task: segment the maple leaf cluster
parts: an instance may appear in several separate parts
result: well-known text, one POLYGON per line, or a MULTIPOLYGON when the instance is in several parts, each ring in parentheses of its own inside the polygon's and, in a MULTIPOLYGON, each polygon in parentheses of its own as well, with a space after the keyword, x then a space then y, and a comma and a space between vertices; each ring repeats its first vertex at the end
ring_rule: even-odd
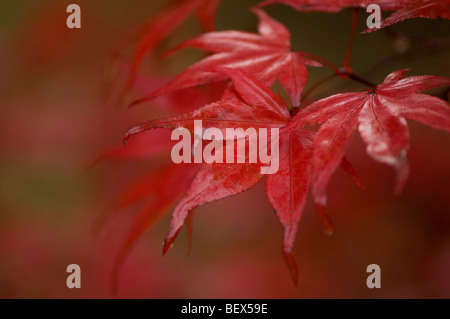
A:
MULTIPOLYGON (((359 187, 364 188, 352 166, 345 157, 345 151, 356 129, 366 145, 367 154, 375 160, 393 167, 396 172, 396 191, 401 192, 409 173, 406 155, 409 147, 408 118, 438 129, 450 131, 450 109, 447 101, 420 92, 450 84, 450 78, 428 75, 404 77, 408 69, 391 72, 380 85, 374 85, 357 77, 347 65, 338 69, 322 58, 303 52, 293 51, 290 42, 290 33, 284 25, 272 18, 260 8, 270 4, 283 3, 301 11, 336 12, 348 7, 363 8, 372 3, 379 4, 382 10, 396 10, 393 14, 382 23, 382 28, 410 18, 450 18, 450 1, 420 0, 375 1, 357 0, 267 0, 251 10, 259 19, 258 34, 240 31, 213 31, 215 13, 221 1, 197 0, 177 1, 149 20, 132 59, 127 86, 135 84, 138 68, 144 57, 191 14, 195 14, 209 32, 180 44, 167 54, 189 47, 208 51, 209 55, 186 69, 163 87, 156 89, 133 103, 137 104, 172 92, 183 92, 173 104, 185 104, 194 100, 189 92, 199 92, 197 87, 226 81, 227 86, 216 101, 173 117, 153 119, 131 128, 125 135, 126 147, 102 153, 104 157, 152 156, 157 153, 169 150, 173 143, 164 129, 173 130, 182 127, 194 134, 194 120, 202 120, 204 130, 214 127, 224 130, 228 128, 279 128, 279 170, 265 179, 266 195, 284 229, 283 252, 295 283, 298 275, 293 249, 298 225, 310 188, 320 217, 327 232, 332 233, 334 229, 327 212, 326 187, 338 166, 344 169, 359 187), (316 101, 300 110, 302 93, 308 78, 307 66, 319 67, 328 66, 339 76, 358 80, 371 87, 361 92, 336 94, 316 101), (272 91, 271 86, 278 80, 290 98, 291 108, 280 96, 272 91), (316 132, 309 126, 320 125, 316 132)), ((246 163, 167 164, 136 182, 114 203, 113 208, 118 209, 143 198, 151 197, 135 216, 127 239, 118 260, 118 266, 135 240, 178 200, 163 248, 164 254, 169 250, 185 222, 189 223, 195 208, 207 203, 234 195, 249 189, 261 180, 261 163, 246 163)))

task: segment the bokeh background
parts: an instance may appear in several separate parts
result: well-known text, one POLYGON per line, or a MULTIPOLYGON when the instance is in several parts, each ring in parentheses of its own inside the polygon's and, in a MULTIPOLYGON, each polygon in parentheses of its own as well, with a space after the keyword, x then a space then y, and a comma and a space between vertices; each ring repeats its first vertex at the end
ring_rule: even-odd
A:
MULTIPOLYGON (((132 42, 117 50, 118 44, 133 30, 164 5, 166 1, 60 0, 1 0, 0 16, 0 298, 388 298, 450 298, 450 135, 410 122, 411 146, 408 157, 411 165, 411 177, 400 197, 393 194, 394 174, 390 168, 376 163, 367 156, 360 138, 355 137, 347 154, 370 191, 366 193, 357 188, 343 172, 338 171, 329 187, 329 209, 337 230, 333 237, 326 237, 309 198, 299 228, 295 250, 300 270, 299 287, 293 285, 281 253, 282 229, 265 197, 263 184, 235 197, 212 203, 198 209, 194 221, 194 234, 191 254, 186 258, 186 234, 182 232, 175 246, 165 257, 161 256, 161 244, 170 223, 170 211, 134 246, 120 272, 118 294, 112 295, 110 290, 112 266, 137 205, 114 214, 100 235, 94 236, 91 231, 94 220, 133 180, 169 159, 169 153, 151 159, 130 161, 102 161, 87 169, 86 164, 101 150, 120 145, 124 132, 134 124, 149 118, 174 113, 153 102, 129 110, 124 106, 128 98, 119 99, 117 83, 125 76, 111 64, 118 51, 125 69, 133 48, 132 42), (82 30, 69 30, 66 26, 66 8, 73 1, 82 7, 82 30), (80 264, 82 272, 82 288, 71 290, 66 287, 66 266, 73 263, 80 264), (382 268, 382 289, 366 288, 366 267, 374 262, 382 268)), ((409 74, 429 74, 450 76, 449 21, 417 19, 398 24, 392 30, 356 36, 352 60, 353 70, 378 83, 391 71, 406 67, 412 68, 409 74)), ((352 12, 349 8, 337 14, 301 13, 282 5, 272 5, 265 10, 291 29, 293 48, 325 57, 340 66, 345 54, 352 12)), ((161 54, 183 40, 200 34, 203 30, 192 17, 153 52, 140 70, 145 85, 133 91, 134 97, 141 96, 145 88, 155 88, 203 56, 199 51, 187 49, 161 61, 161 54)), ((234 29, 256 32, 256 19, 246 8, 259 2, 247 0, 224 0, 220 7, 216 25, 218 30, 234 29)), ((309 97, 315 99, 343 90, 361 90, 360 85, 337 79, 327 83, 309 97)), ((326 68, 310 70, 309 86, 330 73, 326 68)), ((358 30, 363 31, 366 13, 359 17, 358 30)), ((448 98, 443 88, 431 93, 448 98)))

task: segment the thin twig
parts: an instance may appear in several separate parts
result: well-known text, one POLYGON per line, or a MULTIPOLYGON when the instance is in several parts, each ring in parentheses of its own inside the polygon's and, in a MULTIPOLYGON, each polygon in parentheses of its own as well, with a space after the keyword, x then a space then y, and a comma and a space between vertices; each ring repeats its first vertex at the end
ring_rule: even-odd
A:
POLYGON ((350 72, 351 69, 349 65, 354 41, 356 26, 358 14, 358 8, 354 8, 353 11, 352 22, 350 34, 349 42, 348 42, 346 54, 343 65, 346 70, 350 72))

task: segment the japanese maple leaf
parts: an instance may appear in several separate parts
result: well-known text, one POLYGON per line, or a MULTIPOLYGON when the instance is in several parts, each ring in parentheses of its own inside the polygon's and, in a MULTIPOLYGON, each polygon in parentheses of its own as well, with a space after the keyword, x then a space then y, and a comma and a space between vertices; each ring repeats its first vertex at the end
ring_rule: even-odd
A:
MULTIPOLYGON (((381 28, 383 28, 402 21, 413 18, 419 18, 438 19, 436 18, 450 19, 450 0, 411 0, 407 5, 395 12, 389 17, 382 22, 381 28)), ((366 33, 378 30, 378 28, 371 28, 364 31, 366 33)))
MULTIPOLYGON (((235 98, 227 98, 206 106, 190 113, 171 118, 152 120, 130 130, 125 138, 127 140, 133 135, 152 128, 163 127, 174 129, 181 127, 187 128, 194 133, 192 124, 194 120, 202 119, 204 129, 215 126, 220 129, 229 128, 268 127, 280 127, 286 125, 291 117, 283 100, 274 94, 270 89, 254 78, 238 70, 222 68, 215 70, 230 77, 233 81, 236 94, 235 98)), ((280 154, 278 171, 274 174, 269 175, 266 182, 266 194, 284 228, 283 253, 295 282, 297 281, 298 271, 292 251, 299 221, 305 202, 310 182, 311 152, 314 133, 300 128, 296 128, 285 132, 280 137, 279 142, 280 154)), ((234 195, 244 191, 252 187, 261 180, 261 162, 249 163, 247 151, 245 163, 218 163, 204 164, 190 185, 188 190, 175 209, 173 213, 170 229, 165 241, 163 252, 167 252, 173 243, 189 214, 200 205, 234 195)), ((359 182, 353 169, 344 158, 341 165, 358 184, 359 182)), ((229 152, 227 143, 226 152, 229 152)))
MULTIPOLYGON (((148 173, 132 182, 107 209, 98 216, 93 229, 95 233, 99 233, 112 214, 138 203, 139 207, 133 217, 127 234, 114 264, 112 279, 113 291, 117 290, 118 274, 121 266, 131 247, 145 231, 154 225, 175 203, 186 191, 193 178, 200 168, 198 164, 180 164, 166 163, 161 167, 148 173)), ((145 132, 134 138, 124 147, 112 148, 102 152, 96 157, 94 162, 101 160, 112 160, 131 161, 149 159, 168 152, 175 143, 170 140, 170 133, 165 130, 156 130, 151 132, 145 132)), ((190 232, 187 239, 191 237, 190 232)))
MULTIPOLYGON (((113 290, 116 290, 118 275, 121 266, 131 247, 142 234, 156 223, 161 217, 165 215, 178 199, 185 193, 193 179, 199 170, 199 164, 181 164, 177 165, 170 163, 155 173, 149 175, 145 178, 137 181, 130 186, 116 202, 114 208, 116 210, 128 206, 133 203, 143 200, 144 202, 133 216, 127 235, 115 262, 112 276, 113 280, 113 290)), ((190 242, 191 235, 188 231, 188 237, 190 242)))
MULTIPOLYGON (((225 86, 222 82, 217 84, 206 87, 196 87, 178 91, 168 95, 161 96, 154 100, 152 107, 166 112, 171 111, 184 112, 194 109, 207 103, 218 99, 222 96, 225 86)), ((135 75, 134 88, 139 96, 153 91, 160 87, 162 83, 164 84, 169 82, 170 78, 159 76, 153 76, 135 75)), ((121 76, 128 77, 130 73, 130 66, 121 64, 117 65, 121 76)))
POLYGON ((278 79, 289 95, 294 106, 299 106, 301 94, 306 83, 308 73, 305 65, 320 66, 320 63, 304 57, 304 53, 292 51, 290 43, 290 34, 286 27, 271 18, 263 11, 259 9, 252 9, 259 19, 258 34, 239 31, 233 31, 211 32, 185 42, 174 49, 175 51, 185 47, 195 47, 215 53, 188 68, 180 74, 170 83, 135 103, 141 102, 172 91, 219 81, 227 79, 225 75, 209 71, 216 67, 226 67, 240 70, 255 77, 266 86, 270 86, 278 79))
POLYGON ((216 12, 221 0, 176 0, 171 4, 154 16, 150 18, 146 25, 143 36, 140 38, 134 53, 131 70, 128 82, 128 89, 134 80, 137 70, 145 57, 151 51, 163 40, 189 17, 190 15, 195 13, 200 22, 208 32, 214 30, 214 22, 216 12))
MULTIPOLYGON (((139 204, 138 210, 134 215, 125 240, 114 264, 112 279, 114 292, 117 288, 118 272, 131 247, 144 232, 155 224, 186 191, 193 178, 200 168, 198 164, 178 164, 168 163, 155 170, 151 171, 140 178, 132 182, 114 202, 98 216, 93 229, 95 233, 99 232, 112 214, 132 205, 139 204)), ((164 151, 169 151, 174 144, 167 131, 157 130, 153 132, 146 132, 137 136, 124 147, 120 147, 103 152, 97 157, 95 161, 108 159, 119 160, 127 160, 148 159, 160 154, 164 151)), ((188 232, 188 239, 192 236, 188 232)))
POLYGON ((358 7, 365 8, 370 4, 378 4, 382 10, 395 10, 400 9, 411 2, 411 0, 398 0, 394 1, 390 0, 331 0, 267 0, 259 4, 258 7, 265 6, 270 4, 281 3, 290 6, 299 11, 310 12, 314 11, 321 12, 336 12, 340 11, 345 8, 349 7, 360 8, 358 7))
MULTIPOLYGON (((89 167, 101 160, 126 160, 128 161, 148 159, 161 154, 165 151, 170 150, 174 143, 170 143, 170 133, 165 130, 158 130, 153 132, 147 132, 138 136, 124 147, 122 145, 116 146, 103 150, 88 161, 86 166, 89 167)), ((190 111, 217 99, 223 94, 223 85, 216 85, 205 88, 190 88, 185 90, 179 91, 174 94, 162 96, 156 100, 154 106, 160 110, 168 113, 172 111, 183 112, 190 111)), ((140 76, 136 76, 136 89, 141 93, 155 90, 162 81, 167 82, 166 78, 140 76)), ((120 75, 127 76, 130 70, 129 65, 118 60, 118 69, 120 75)))
POLYGON ((435 76, 414 76, 403 78, 408 68, 390 73, 384 81, 373 89, 358 93, 344 93, 331 96, 315 102, 299 113, 291 123, 294 127, 309 124, 322 124, 316 135, 314 142, 312 181, 312 192, 320 212, 326 208, 326 199, 325 188, 337 166, 341 161, 347 146, 356 128, 367 146, 367 153, 375 160, 391 166, 397 171, 396 191, 401 191, 409 173, 406 155, 409 145, 409 136, 406 118, 412 119, 439 129, 450 131, 450 109, 447 102, 435 97, 419 93, 419 92, 436 87, 450 84, 450 78, 435 76))
MULTIPOLYGON (((297 281, 297 268, 292 251, 298 224, 304 205, 309 185, 310 163, 310 151, 312 144, 313 133, 300 129, 284 134, 280 139, 280 149, 281 153, 278 172, 269 176, 266 185, 266 193, 280 220, 285 230, 283 249, 283 253, 295 282, 297 281)), ((205 164, 194 179, 187 192, 174 210, 171 226, 164 245, 164 254, 170 248, 190 211, 201 205, 216 200, 234 195, 252 187, 261 180, 261 163, 252 163, 219 163, 205 164)), ((211 111, 215 110, 226 119, 228 127, 244 127, 249 118, 248 113, 252 111, 257 119, 260 108, 265 114, 258 125, 263 126, 262 121, 266 122, 265 127, 282 126, 289 121, 290 115, 284 102, 280 99, 269 89, 249 76, 237 70, 221 70, 232 78, 238 95, 246 104, 240 104, 241 108, 247 108, 247 112, 240 112, 231 115, 232 120, 228 121, 230 115, 219 109, 219 105, 224 102, 226 106, 228 101, 219 102, 211 111), (241 113, 241 121, 236 117, 241 113)))
MULTIPOLYGON (((113 268, 113 291, 117 288, 118 273, 124 260, 132 246, 144 232, 156 223, 176 202, 186 191, 193 178, 200 168, 199 164, 182 164, 176 165, 170 161, 157 168, 145 173, 130 184, 125 189, 98 217, 93 228, 94 232, 98 233, 113 214, 133 205, 138 205, 138 210, 134 215, 126 237, 125 237, 113 268)), ((100 161, 108 160, 121 161, 129 161, 148 160, 168 153, 175 143, 170 138, 170 132, 163 129, 157 129, 152 131, 143 132, 131 140, 127 144, 105 149, 88 161, 88 167, 100 161)), ((168 112, 175 110, 179 112, 190 110, 216 99, 222 94, 224 88, 212 86, 207 90, 196 88, 180 91, 181 94, 171 95, 158 100, 159 110, 168 112)), ((137 88, 154 90, 158 79, 139 76, 137 88)), ((119 71, 126 73, 130 69, 125 65, 119 63, 119 71)), ((188 241, 192 238, 188 230, 188 241)))
POLYGON ((289 111, 283 101, 279 96, 275 96, 271 90, 259 82, 257 82, 251 77, 235 70, 224 68, 218 68, 214 70, 222 75, 228 75, 233 79, 235 83, 239 80, 239 86, 235 85, 232 93, 219 101, 211 103, 191 112, 172 117, 150 120, 132 128, 126 133, 124 141, 127 141, 133 135, 155 128, 165 128, 174 129, 182 127, 187 129, 192 133, 198 133, 194 131, 194 120, 202 120, 202 126, 203 130, 210 128, 219 128, 225 136, 226 128, 232 128, 239 127, 245 130, 248 128, 279 127, 283 126, 290 117, 289 111), (260 90, 255 92, 256 89, 260 90))

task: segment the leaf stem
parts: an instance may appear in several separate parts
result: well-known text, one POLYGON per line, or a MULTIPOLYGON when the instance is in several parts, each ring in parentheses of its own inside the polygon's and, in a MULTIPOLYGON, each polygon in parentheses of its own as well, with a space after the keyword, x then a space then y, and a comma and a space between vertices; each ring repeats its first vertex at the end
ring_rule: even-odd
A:
POLYGON ((372 88, 374 88, 376 85, 367 80, 364 79, 352 73, 348 75, 349 78, 355 81, 366 85, 372 88))
POLYGON ((345 69, 346 69, 349 73, 351 69, 349 65, 350 60, 354 41, 356 26, 359 8, 353 8, 352 24, 351 27, 349 42, 348 42, 346 55, 343 64, 345 69))

